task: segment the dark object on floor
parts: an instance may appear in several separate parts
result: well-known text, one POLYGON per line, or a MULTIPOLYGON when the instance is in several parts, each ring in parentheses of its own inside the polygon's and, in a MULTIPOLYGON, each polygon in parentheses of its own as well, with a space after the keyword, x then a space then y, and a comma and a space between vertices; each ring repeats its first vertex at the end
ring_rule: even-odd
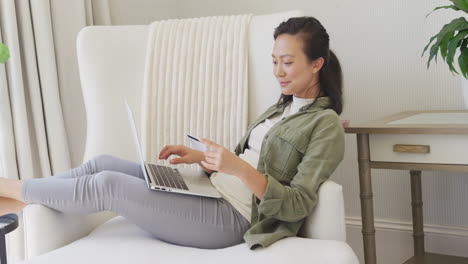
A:
POLYGON ((6 264, 7 262, 6 250, 5 235, 16 229, 18 226, 18 216, 15 214, 5 214, 7 215, 0 216, 0 263, 2 264, 6 264))

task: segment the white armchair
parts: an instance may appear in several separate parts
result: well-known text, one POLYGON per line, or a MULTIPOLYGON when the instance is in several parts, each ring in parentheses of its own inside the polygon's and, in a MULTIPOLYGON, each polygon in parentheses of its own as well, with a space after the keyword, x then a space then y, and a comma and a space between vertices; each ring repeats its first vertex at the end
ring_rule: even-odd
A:
MULTIPOLYGON (((106 212, 83 216, 75 216, 63 214, 40 205, 28 205, 24 210, 25 245, 26 263, 226 263, 324 263, 355 264, 359 262, 351 248, 345 243, 346 237, 342 187, 332 181, 327 181, 321 187, 319 193, 319 202, 313 213, 308 217, 299 237, 282 239, 269 247, 252 251, 244 244, 222 249, 208 250, 176 246, 158 240, 123 218, 112 213, 106 212)), ((138 105, 140 98, 143 79, 143 72, 148 26, 102 26, 85 28, 79 34, 77 42, 79 66, 87 117, 87 135, 85 161, 99 154, 110 154, 136 161, 137 159, 128 123, 122 101, 126 99, 133 105, 138 105)), ((271 87, 277 87, 271 67, 272 34, 275 26, 289 17, 302 15, 297 11, 287 12, 253 17, 250 25, 249 38, 249 123, 269 106, 277 100, 279 93, 271 93, 271 87)), ((137 126, 139 122, 139 107, 134 108, 137 126)))

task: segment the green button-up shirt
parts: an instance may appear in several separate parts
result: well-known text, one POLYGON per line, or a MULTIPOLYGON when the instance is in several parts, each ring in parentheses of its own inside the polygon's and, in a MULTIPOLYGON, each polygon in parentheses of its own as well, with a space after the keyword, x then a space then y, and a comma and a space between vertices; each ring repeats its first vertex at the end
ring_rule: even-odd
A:
MULTIPOLYGON (((327 108, 330 102, 328 97, 320 97, 314 105, 307 105, 301 108, 298 112, 280 120, 266 134, 262 143, 257 170, 267 177, 268 183, 263 197, 260 201, 254 194, 252 201, 251 227, 244 235, 244 239, 251 249, 261 246, 266 247, 282 238, 296 236, 306 217, 310 215, 318 200, 318 190, 321 184, 329 178, 343 158, 344 154, 344 130, 336 112, 327 108)), ((286 106, 278 107, 273 105, 248 127, 248 131, 238 144, 235 150, 236 155, 243 153, 252 129, 265 120, 278 113, 283 113, 286 106)))

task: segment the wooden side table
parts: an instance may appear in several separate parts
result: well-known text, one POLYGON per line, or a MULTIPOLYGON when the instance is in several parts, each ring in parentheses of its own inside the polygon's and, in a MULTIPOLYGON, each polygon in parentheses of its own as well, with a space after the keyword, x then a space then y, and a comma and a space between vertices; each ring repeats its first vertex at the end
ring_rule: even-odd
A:
POLYGON ((441 263, 446 264, 468 264, 468 258, 429 253, 424 251, 424 238, 422 204, 421 171, 428 170, 458 172, 468 172, 468 111, 408 111, 385 117, 376 121, 360 124, 351 124, 345 129, 345 133, 356 133, 357 139, 362 225, 365 264, 376 264, 376 253, 372 187, 371 176, 371 169, 386 169, 409 170, 410 174, 413 222, 414 256, 405 262, 405 264, 441 263))
POLYGON ((7 264, 6 251, 5 235, 16 229, 18 226, 18 216, 15 214, 9 214, 1 216, 0 217, 0 264, 7 264))

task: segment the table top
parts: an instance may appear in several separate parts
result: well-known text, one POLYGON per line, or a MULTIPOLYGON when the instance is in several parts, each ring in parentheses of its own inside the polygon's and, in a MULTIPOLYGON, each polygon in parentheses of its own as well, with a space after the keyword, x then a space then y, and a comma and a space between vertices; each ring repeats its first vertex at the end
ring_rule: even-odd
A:
POLYGON ((384 117, 374 121, 354 124, 352 121, 345 130, 346 133, 367 134, 468 134, 468 110, 447 110, 443 111, 439 110, 434 110, 432 111, 407 111, 384 117))
POLYGON ((9 214, 1 216, 0 217, 0 233, 6 234, 14 230, 18 227, 18 216, 15 214, 9 214))

